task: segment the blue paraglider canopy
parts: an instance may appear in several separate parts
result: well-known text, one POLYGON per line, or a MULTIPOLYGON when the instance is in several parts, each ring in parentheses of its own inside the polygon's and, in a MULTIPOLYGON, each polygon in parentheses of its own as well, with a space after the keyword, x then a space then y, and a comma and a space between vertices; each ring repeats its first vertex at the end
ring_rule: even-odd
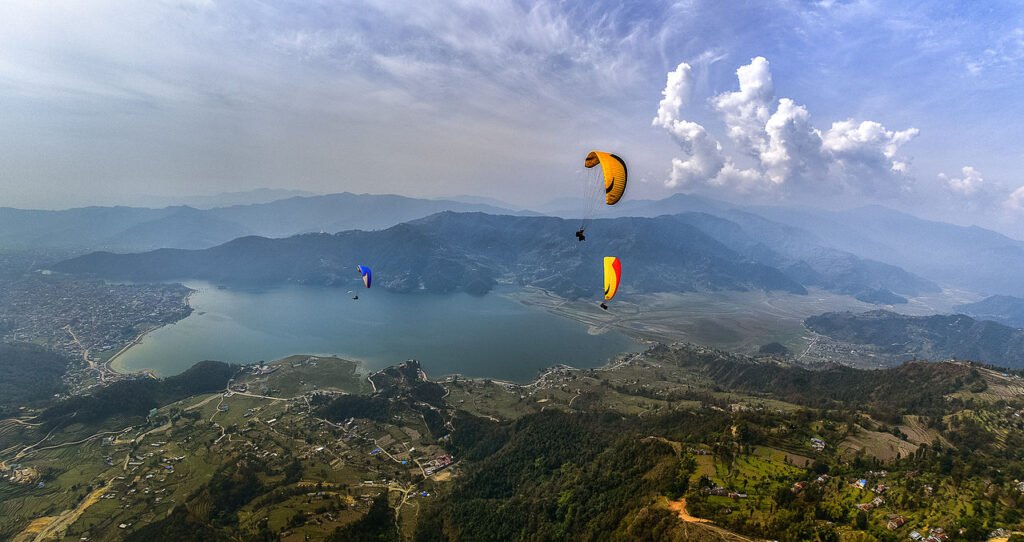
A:
POLYGON ((357 271, 361 274, 364 284, 366 288, 370 288, 372 280, 372 272, 370 268, 366 266, 361 265, 357 265, 357 271))

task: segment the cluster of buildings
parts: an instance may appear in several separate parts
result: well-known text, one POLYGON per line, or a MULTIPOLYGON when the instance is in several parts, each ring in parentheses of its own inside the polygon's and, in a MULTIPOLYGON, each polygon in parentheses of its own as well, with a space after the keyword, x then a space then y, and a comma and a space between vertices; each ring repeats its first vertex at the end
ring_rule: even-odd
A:
POLYGON ((0 472, 7 481, 14 484, 23 485, 27 485, 36 484, 40 478, 40 474, 34 467, 28 466, 24 466, 18 463, 12 463, 8 466, 0 462, 0 472))
POLYGON ((703 492, 708 495, 713 496, 718 496, 727 497, 736 500, 749 498, 747 494, 731 490, 721 486, 716 486, 712 488, 704 488, 703 492))
MULTIPOLYGON (((791 491, 795 494, 799 494, 808 486, 808 482, 802 481, 798 481, 791 487, 791 491)), ((829 481, 830 477, 826 474, 822 474, 815 479, 814 483, 818 485, 823 485, 829 481)))
POLYGON ((135 339, 141 324, 157 325, 174 322, 187 316, 192 312, 186 301, 191 290, 179 284, 110 284, 96 280, 80 280, 50 275, 36 274, 7 284, 0 292, 0 320, 13 324, 3 338, 31 342, 42 342, 73 358, 81 359, 85 350, 96 353, 118 349, 135 339))
POLYGON ((934 528, 929 530, 927 535, 915 530, 908 535, 913 542, 947 542, 949 539, 949 535, 941 528, 934 528))
POLYGON ((443 454, 423 464, 425 474, 429 476, 440 470, 444 469, 453 463, 453 457, 449 454, 443 454))
POLYGON ((250 372, 254 375, 259 376, 263 376, 271 374, 277 371, 280 367, 277 365, 271 365, 260 364, 256 365, 253 365, 249 367, 250 372))
POLYGON ((167 480, 175 474, 175 464, 184 460, 186 455, 168 456, 163 448, 167 442, 154 442, 149 444, 157 450, 145 453, 127 456, 125 461, 126 475, 120 475, 115 477, 110 488, 101 498, 107 500, 122 500, 121 509, 130 508, 139 498, 152 499, 152 504, 169 504, 175 502, 169 495, 173 482, 167 480))
POLYGON ((907 520, 902 515, 892 514, 888 516, 887 528, 890 530, 896 530, 906 524, 907 520))
POLYGON ((802 356, 801 363, 811 365, 817 363, 837 363, 863 368, 878 368, 885 356, 880 355, 876 348, 866 345, 850 343, 823 335, 817 334, 815 340, 809 344, 802 356))
MULTIPOLYGON (((878 495, 869 502, 855 505, 856 509, 866 512, 879 507, 886 503, 882 496, 890 488, 881 482, 876 482, 870 491, 878 495)), ((886 478, 888 473, 885 471, 867 471, 864 478, 856 480, 852 485, 859 490, 863 490, 868 489, 869 485, 868 479, 873 478, 877 479, 882 478, 886 478)), ((890 517, 889 525, 899 524, 894 527, 890 525, 890 529, 898 529, 905 521, 894 521, 894 517, 890 517)))
POLYGON ((861 503, 854 506, 858 510, 866 512, 882 506, 885 502, 884 498, 880 496, 876 496, 873 500, 867 503, 861 503))
MULTIPOLYGON (((889 488, 883 483, 879 482, 870 490, 879 495, 884 494, 889 488)), ((866 489, 868 485, 867 479, 860 479, 853 483, 854 487, 860 490, 866 489)))

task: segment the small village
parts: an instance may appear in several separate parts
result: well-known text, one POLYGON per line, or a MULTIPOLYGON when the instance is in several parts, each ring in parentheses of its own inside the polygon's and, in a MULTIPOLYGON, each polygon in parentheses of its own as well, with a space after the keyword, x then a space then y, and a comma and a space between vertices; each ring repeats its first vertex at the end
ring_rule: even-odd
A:
POLYGON ((40 483, 39 481, 40 475, 36 468, 18 463, 7 463, 0 461, 0 476, 9 483, 28 486, 40 483))
POLYGON ((315 416, 311 407, 370 384, 347 362, 320 363, 321 357, 302 356, 271 364, 258 364, 247 367, 223 392, 202 396, 150 411, 146 423, 111 434, 97 434, 77 447, 91 459, 87 463, 88 478, 63 476, 44 486, 39 469, 52 472, 51 462, 73 448, 56 447, 27 452, 21 463, 0 463, 0 483, 31 487, 42 495, 64 490, 80 496, 66 514, 52 518, 49 529, 66 529, 68 535, 90 539, 110 530, 131 531, 141 520, 165 513, 207 481, 212 469, 224 455, 238 454, 275 471, 300 466, 294 485, 310 488, 295 495, 303 500, 285 505, 302 514, 302 520, 271 514, 271 525, 289 526, 285 540, 299 540, 309 532, 327 533, 370 505, 372 498, 383 491, 392 495, 397 511, 414 508, 417 500, 431 498, 435 485, 451 478, 450 470, 458 463, 439 442, 429 438, 420 418, 405 418, 386 423, 350 418, 338 424, 315 416), (72 526, 62 524, 61 518, 84 517, 72 526), (304 482, 304 472, 317 482, 304 482), (306 500, 319 504, 307 508, 306 500))

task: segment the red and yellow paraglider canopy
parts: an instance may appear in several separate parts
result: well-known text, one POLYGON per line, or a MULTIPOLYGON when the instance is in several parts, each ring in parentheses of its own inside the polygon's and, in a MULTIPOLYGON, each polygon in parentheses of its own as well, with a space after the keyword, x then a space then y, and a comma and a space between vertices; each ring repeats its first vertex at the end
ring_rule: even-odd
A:
POLYGON ((621 278, 621 263, 618 257, 604 257, 604 300, 609 301, 614 297, 618 289, 621 278))

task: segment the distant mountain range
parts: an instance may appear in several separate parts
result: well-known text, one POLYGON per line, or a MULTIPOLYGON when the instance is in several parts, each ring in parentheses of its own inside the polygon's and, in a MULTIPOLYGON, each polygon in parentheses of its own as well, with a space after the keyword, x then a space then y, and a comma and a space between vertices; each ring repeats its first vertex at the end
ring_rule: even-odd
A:
MULTIPOLYGON (((633 200, 602 211, 611 216, 654 216, 687 212, 702 212, 730 220, 750 227, 758 222, 774 225, 766 232, 777 236, 779 225, 789 226, 801 234, 793 238, 796 242, 834 249, 860 257, 896 266, 945 286, 970 290, 989 295, 996 294, 1024 296, 1024 242, 978 226, 961 226, 918 218, 911 215, 876 205, 841 211, 832 211, 780 206, 737 205, 699 196, 678 194, 661 200, 633 200)), ((756 234, 763 232, 763 228, 751 227, 746 231, 756 234)))
POLYGON ((827 245, 864 257, 869 257, 901 267, 940 283, 989 295, 1000 294, 1024 296, 1024 243, 993 231, 974 226, 967 227, 926 220, 876 205, 838 212, 759 208, 753 211, 766 217, 814 232, 827 245))
POLYGON ((354 267, 358 262, 374 267, 376 284, 389 290, 485 293, 501 282, 537 286, 570 298, 598 296, 603 285, 601 259, 605 254, 621 257, 624 267, 624 293, 735 290, 772 290, 803 294, 806 286, 821 286, 846 293, 885 288, 913 295, 936 287, 927 281, 893 267, 840 254, 835 261, 815 261, 813 266, 746 238, 741 227, 715 217, 688 214, 653 218, 620 218, 594 221, 587 230, 588 240, 580 244, 572 235, 578 223, 557 218, 445 212, 378 231, 349 231, 337 234, 308 234, 279 239, 247 236, 206 250, 163 249, 139 254, 94 253, 62 262, 53 268, 58 271, 127 280, 202 279, 222 283, 349 285, 356 282, 354 267))
POLYGON ((238 205, 248 205, 266 203, 293 197, 306 197, 320 195, 316 193, 303 190, 259 188, 250 190, 231 192, 226 192, 210 195, 170 196, 145 196, 136 200, 131 206, 159 208, 173 206, 188 206, 198 209, 208 209, 238 205))
POLYGON ((154 209, 123 207, 92 207, 59 211, 25 210, 0 207, 0 249, 39 249, 137 251, 161 248, 207 248, 247 235, 282 237, 309 232, 334 232, 355 229, 372 230, 381 229, 443 211, 484 212, 495 214, 529 214, 484 204, 445 200, 429 200, 390 195, 375 195, 342 193, 321 196, 293 197, 266 203, 230 206, 204 210, 183 206, 154 209))
POLYGON ((957 359, 974 360, 1015 369, 1024 368, 1024 331, 986 320, 977 320, 966 315, 905 316, 884 309, 858 314, 847 312, 831 312, 805 319, 806 328, 838 341, 876 348, 879 353, 904 359, 917 358, 934 360, 957 359))
MULTIPOLYGON (((684 221, 748 260, 775 268, 805 286, 819 286, 880 305, 899 304, 909 295, 939 290, 939 286, 993 295, 1024 296, 1024 243, 993 231, 924 220, 876 205, 838 212, 787 207, 743 206, 698 196, 679 194, 660 200, 625 200, 613 207, 602 206, 596 216, 610 218, 686 215, 684 221)), ((535 212, 505 208, 496 200, 463 196, 434 200, 397 196, 344 194, 290 197, 272 202, 201 209, 180 206, 155 209, 120 207, 95 207, 57 211, 40 211, 0 208, 0 249, 57 249, 81 253, 91 251, 135 252, 164 248, 206 249, 244 236, 285 237, 304 233, 383 229, 445 211, 534 216, 535 212)), ((579 206, 568 198, 543 206, 548 213, 577 220, 579 206)), ((272 197, 276 192, 259 192, 236 195, 247 198, 272 197)))
POLYGON ((803 285, 816 286, 840 293, 858 296, 865 302, 877 304, 889 304, 907 301, 891 292, 896 291, 910 296, 939 291, 939 287, 934 283, 894 266, 827 247, 811 233, 748 213, 731 212, 728 219, 704 213, 684 213, 678 218, 692 225, 751 260, 780 269, 803 285))
POLYGON ((995 295, 978 302, 955 306, 955 310, 976 318, 995 321, 1005 325, 1017 328, 1024 328, 1024 299, 1010 296, 995 295))

